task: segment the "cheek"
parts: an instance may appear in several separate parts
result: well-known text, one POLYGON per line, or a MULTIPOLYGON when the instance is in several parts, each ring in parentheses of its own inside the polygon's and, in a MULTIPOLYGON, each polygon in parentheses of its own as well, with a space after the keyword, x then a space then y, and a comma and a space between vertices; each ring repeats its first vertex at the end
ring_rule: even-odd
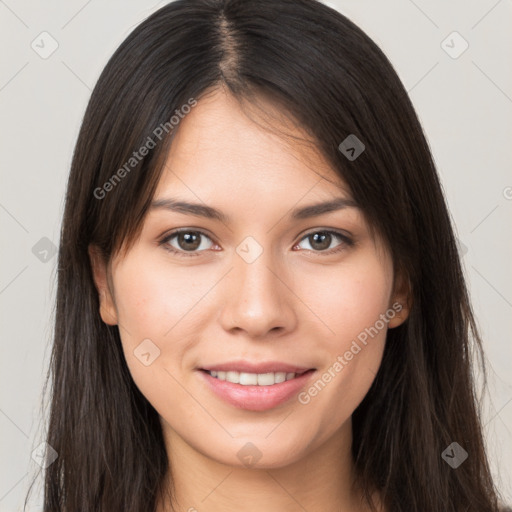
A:
POLYGON ((187 337, 175 335, 186 325, 187 314, 197 301, 197 290, 189 275, 180 277, 180 272, 173 272, 171 280, 168 268, 157 261, 149 261, 148 257, 138 257, 132 253, 131 257, 116 268, 116 278, 114 285, 121 340, 126 361, 131 374, 136 384, 143 394, 153 403, 159 401, 173 385, 174 381, 172 377, 180 367, 187 350, 187 337))
POLYGON ((367 328, 375 324, 381 314, 388 310, 392 279, 392 268, 389 262, 382 262, 378 260, 376 254, 369 252, 330 268, 330 272, 320 269, 315 273, 310 273, 304 281, 300 289, 304 297, 307 297, 307 304, 316 316, 317 320, 323 324, 322 332, 327 333, 326 340, 330 346, 342 350, 347 341, 350 346, 350 340, 356 337, 367 328))
POLYGON ((201 279, 187 268, 180 269, 165 263, 165 259, 132 256, 130 260, 117 269, 115 286, 117 310, 119 318, 128 334, 125 339, 135 342, 141 338, 154 338, 163 341, 172 338, 174 332, 182 327, 184 319, 205 292, 211 287, 211 283, 201 279))
POLYGON ((141 252, 132 251, 131 255, 116 267, 114 284, 115 296, 123 350, 128 367, 136 385, 157 410, 163 410, 182 401, 191 400, 175 379, 182 380, 183 375, 190 366, 190 354, 207 321, 207 316, 215 312, 215 308, 208 306, 208 294, 219 278, 211 272, 192 271, 191 267, 172 265, 159 255, 155 256, 141 252))
POLYGON ((382 262, 374 255, 370 255, 346 265, 340 265, 338 271, 329 273, 329 279, 319 274, 311 280, 317 285, 308 289, 309 304, 331 331, 328 335, 318 337, 318 346, 324 353, 324 364, 320 370, 317 380, 298 397, 310 418, 315 418, 310 427, 327 438, 348 419, 367 393, 373 381, 381 363, 386 338, 387 324, 381 320, 381 315, 386 313, 392 285, 392 267, 389 261, 382 262))

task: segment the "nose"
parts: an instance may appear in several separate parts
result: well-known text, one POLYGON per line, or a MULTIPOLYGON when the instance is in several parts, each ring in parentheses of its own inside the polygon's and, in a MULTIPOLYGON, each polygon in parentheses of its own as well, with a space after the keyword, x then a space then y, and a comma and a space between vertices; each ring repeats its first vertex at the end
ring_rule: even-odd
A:
POLYGON ((271 250, 265 251, 254 261, 249 262, 235 253, 232 271, 226 276, 224 294, 225 299, 220 318, 223 328, 228 332, 244 331, 249 338, 260 339, 270 336, 272 332, 276 335, 281 335, 294 329, 297 322, 297 313, 295 309, 297 302, 295 295, 289 284, 291 280, 288 272, 284 269, 282 264, 278 265, 272 259, 271 250))

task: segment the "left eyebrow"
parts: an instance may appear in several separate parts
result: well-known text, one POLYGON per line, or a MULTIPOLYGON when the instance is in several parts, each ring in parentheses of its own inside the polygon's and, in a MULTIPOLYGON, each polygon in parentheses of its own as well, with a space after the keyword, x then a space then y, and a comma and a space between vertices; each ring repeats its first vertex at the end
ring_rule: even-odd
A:
MULTIPOLYGON (((198 203, 193 203, 185 201, 180 201, 170 198, 154 200, 151 205, 151 209, 157 209, 162 208, 171 211, 218 220, 224 223, 229 223, 231 220, 230 216, 215 208, 198 203)), ((356 202, 351 199, 341 197, 330 201, 310 205, 293 210, 290 215, 292 219, 301 220, 321 215, 327 213, 347 208, 359 208, 356 202)))
POLYGON ((358 204, 350 198, 337 198, 333 200, 312 205, 293 210, 291 214, 291 218, 299 220, 317 216, 327 213, 347 208, 359 208, 358 204))

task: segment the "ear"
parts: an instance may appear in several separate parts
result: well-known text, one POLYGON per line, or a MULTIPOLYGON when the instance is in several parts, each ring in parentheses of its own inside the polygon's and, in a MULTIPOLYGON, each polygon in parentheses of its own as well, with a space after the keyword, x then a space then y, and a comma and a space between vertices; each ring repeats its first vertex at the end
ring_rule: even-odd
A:
POLYGON ((118 321, 116 308, 112 292, 109 285, 108 272, 107 264, 101 251, 97 246, 90 244, 88 249, 95 285, 99 295, 100 303, 100 314, 103 322, 109 325, 117 325, 118 321))
POLYGON ((408 318, 412 304, 412 287, 409 280, 403 272, 398 272, 395 279, 393 291, 389 306, 396 313, 394 317, 389 319, 388 326, 389 328, 393 328, 399 326, 408 318))

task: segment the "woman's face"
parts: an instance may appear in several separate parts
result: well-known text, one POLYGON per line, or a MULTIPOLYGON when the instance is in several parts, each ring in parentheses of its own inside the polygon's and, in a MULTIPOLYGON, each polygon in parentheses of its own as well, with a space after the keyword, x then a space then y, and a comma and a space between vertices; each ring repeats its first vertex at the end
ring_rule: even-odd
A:
MULTIPOLYGON (((404 296, 393 293, 393 266, 386 248, 372 241, 361 211, 351 204, 350 193, 332 169, 310 146, 285 144, 282 139, 247 119, 233 98, 220 91, 202 99, 181 122, 139 239, 124 257, 114 257, 107 269, 92 252, 96 284, 101 292, 101 316, 106 323, 119 326, 126 361, 136 385, 160 415, 167 441, 191 447, 194 451, 225 464, 280 467, 303 458, 349 426, 352 413, 367 393, 381 362, 387 330, 403 322, 407 314, 404 296), (205 368, 220 371, 231 363, 231 372, 242 369, 242 384, 231 383, 207 374, 205 368), (344 208, 315 210, 307 207, 337 200, 348 201, 344 208), (170 206, 176 202, 197 203, 196 215, 170 206), (281 383, 281 379, 303 370, 314 370, 281 383), (211 215, 210 207, 222 213, 222 217, 211 215), (172 236, 178 228, 184 233, 172 236)), ((228 379, 234 380, 241 375, 229 372, 228 379)))

